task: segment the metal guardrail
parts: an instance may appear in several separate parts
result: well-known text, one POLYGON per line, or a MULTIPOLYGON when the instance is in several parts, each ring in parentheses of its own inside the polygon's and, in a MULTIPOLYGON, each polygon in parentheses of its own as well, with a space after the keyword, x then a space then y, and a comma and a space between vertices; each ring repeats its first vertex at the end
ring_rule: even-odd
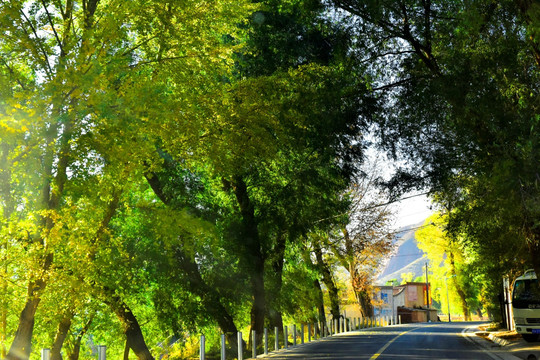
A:
MULTIPOLYGON (((401 324, 401 317, 390 317, 365 318, 341 318, 330 321, 320 327, 320 332, 318 333, 316 324, 307 324, 307 341, 310 342, 343 333, 361 329, 388 326, 401 324)), ((283 350, 289 349, 289 327, 292 327, 292 347, 297 346, 298 337, 301 345, 305 343, 305 334, 306 324, 301 324, 299 333, 298 334, 296 324, 288 326, 284 326, 283 337, 283 350)), ((244 360, 243 338, 242 332, 238 332, 237 336, 238 347, 237 360, 244 360)), ((206 352, 206 339, 204 335, 200 335, 199 360, 205 360, 206 352)), ((264 328, 263 344, 264 354, 267 355, 269 351, 269 336, 268 329, 264 328)), ((106 360, 106 345, 99 345, 97 348, 97 354, 98 360, 106 360)), ((257 335, 255 331, 252 331, 252 357, 257 358, 257 335)), ((226 342, 225 335, 221 334, 221 360, 226 360, 226 342)), ((280 351, 279 340, 279 328, 275 327, 274 332, 275 342, 274 351, 280 351)), ((41 360, 50 360, 51 349, 42 349, 41 354, 41 360)))

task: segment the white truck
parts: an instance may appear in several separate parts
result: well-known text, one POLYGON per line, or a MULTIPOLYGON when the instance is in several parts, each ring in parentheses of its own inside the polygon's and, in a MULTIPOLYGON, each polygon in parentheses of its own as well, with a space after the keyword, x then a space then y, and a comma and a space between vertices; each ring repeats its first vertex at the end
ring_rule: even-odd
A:
POLYGON ((527 270, 524 274, 516 279, 513 286, 512 297, 513 316, 516 330, 526 341, 530 342, 537 341, 540 336, 540 285, 534 270, 527 270))

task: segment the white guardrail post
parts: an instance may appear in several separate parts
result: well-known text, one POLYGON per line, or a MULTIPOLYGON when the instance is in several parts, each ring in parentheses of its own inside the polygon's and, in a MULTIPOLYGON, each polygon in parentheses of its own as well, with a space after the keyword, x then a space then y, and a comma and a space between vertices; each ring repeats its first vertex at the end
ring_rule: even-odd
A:
POLYGON ((98 360, 106 360, 106 346, 104 345, 98 345, 98 360))
POLYGON ((226 339, 225 334, 222 334, 221 337, 221 360, 226 360, 226 339))
POLYGON ((242 333, 240 332, 239 331, 237 336, 238 346, 238 360, 243 360, 243 344, 242 333))
POLYGON ((275 351, 278 351, 279 349, 279 328, 277 327, 275 327, 275 351))
POLYGON ((254 358, 258 357, 257 356, 256 332, 254 329, 252 332, 252 357, 254 358))
POLYGON ((200 352, 199 359, 201 360, 205 360, 205 337, 206 336, 202 335, 200 337, 200 352))
POLYGON ((43 350, 42 348, 41 355, 41 360, 50 360, 50 349, 44 348, 43 350))

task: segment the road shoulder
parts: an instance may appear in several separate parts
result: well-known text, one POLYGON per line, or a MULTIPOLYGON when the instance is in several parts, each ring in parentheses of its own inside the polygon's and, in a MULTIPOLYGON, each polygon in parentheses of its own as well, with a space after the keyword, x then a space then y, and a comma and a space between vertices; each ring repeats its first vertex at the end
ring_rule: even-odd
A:
POLYGON ((499 345, 483 337, 476 335, 479 330, 477 325, 467 327, 460 333, 464 338, 473 343, 478 347, 485 353, 495 360, 520 360, 520 358, 515 356, 499 345))
POLYGON ((473 342, 487 353, 494 359, 513 360, 519 359, 528 360, 540 360, 540 343, 528 343, 519 337, 512 336, 508 336, 507 332, 501 331, 488 332, 480 330, 478 326, 469 326, 461 333, 465 338, 473 342))

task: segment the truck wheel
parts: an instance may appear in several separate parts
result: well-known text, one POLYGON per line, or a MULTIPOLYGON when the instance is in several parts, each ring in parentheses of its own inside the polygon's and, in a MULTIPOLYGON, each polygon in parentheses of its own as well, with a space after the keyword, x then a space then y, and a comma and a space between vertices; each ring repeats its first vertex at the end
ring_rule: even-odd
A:
POLYGON ((523 339, 528 342, 534 342, 538 341, 539 337, 539 335, 537 334, 522 334, 523 339))

